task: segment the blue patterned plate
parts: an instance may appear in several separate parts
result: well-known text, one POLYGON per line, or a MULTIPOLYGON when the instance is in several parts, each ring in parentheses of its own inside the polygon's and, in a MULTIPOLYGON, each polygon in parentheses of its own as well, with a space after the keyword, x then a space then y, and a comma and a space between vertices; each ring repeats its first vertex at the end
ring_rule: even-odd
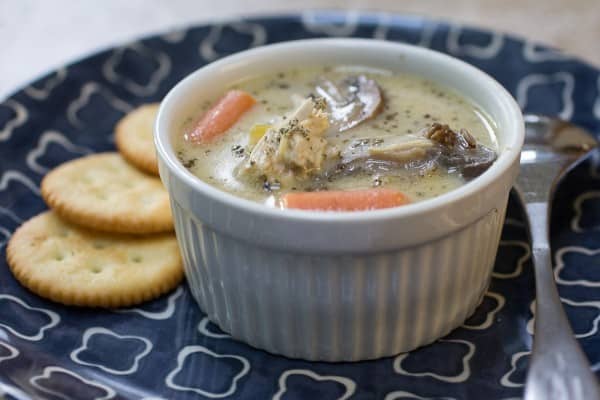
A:
MULTIPOLYGON (((37 185, 48 170, 66 160, 91 152, 114 149, 112 130, 115 122, 136 105, 158 100, 182 77, 208 62, 246 48, 274 42, 322 36, 372 37, 421 45, 454 55, 490 73, 512 92, 524 110, 560 116, 600 133, 600 71, 555 51, 502 34, 411 17, 377 14, 313 12, 301 15, 251 19, 198 27, 141 40, 98 54, 58 70, 18 92, 0 104, 0 390, 9 399, 171 399, 242 398, 265 399, 401 399, 520 398, 531 345, 534 291, 529 247, 520 204, 512 197, 491 285, 477 312, 461 327, 433 345, 397 357, 359 363, 312 363, 275 356, 234 341, 210 323, 195 305, 185 284, 166 296, 135 309, 103 311, 62 307, 31 294, 13 279, 4 260, 6 240, 23 221, 45 209, 37 185)), ((600 166, 592 158, 573 173, 560 192, 553 219, 553 243, 557 262, 556 275, 563 300, 576 334, 596 370, 600 367, 600 166)))

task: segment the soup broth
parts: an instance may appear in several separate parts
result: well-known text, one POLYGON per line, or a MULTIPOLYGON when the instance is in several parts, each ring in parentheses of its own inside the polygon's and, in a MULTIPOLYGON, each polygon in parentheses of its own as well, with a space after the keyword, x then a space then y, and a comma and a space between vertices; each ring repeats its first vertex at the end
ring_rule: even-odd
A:
POLYGON ((207 103, 182 124, 174 139, 174 147, 182 164, 199 179, 234 195, 271 206, 280 206, 282 195, 295 192, 344 191, 377 188, 386 188, 402 192, 410 202, 425 200, 455 189, 487 168, 495 158, 497 147, 492 123, 479 108, 453 91, 416 75, 351 66, 326 66, 287 70, 250 79, 223 90, 241 90, 251 95, 256 101, 226 132, 205 143, 197 143, 191 140, 195 126, 212 105, 207 103), (274 167, 272 151, 282 151, 281 139, 286 140, 294 120, 305 130, 286 144, 286 153, 278 155, 282 164, 274 167), (311 108, 313 120, 303 124, 298 108, 311 108), (327 126, 318 136, 310 137, 310 129, 324 122, 327 126), (319 153, 318 157, 301 151, 319 153), (265 142, 272 141, 270 150, 265 142))

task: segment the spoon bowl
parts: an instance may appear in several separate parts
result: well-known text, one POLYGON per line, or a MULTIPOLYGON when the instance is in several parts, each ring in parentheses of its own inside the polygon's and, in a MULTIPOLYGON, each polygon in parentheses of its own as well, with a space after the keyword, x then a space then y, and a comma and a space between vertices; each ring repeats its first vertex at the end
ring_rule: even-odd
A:
POLYGON ((565 121, 559 120, 544 116, 528 114, 524 116, 526 128, 524 145, 521 154, 521 172, 518 179, 518 183, 522 190, 525 202, 547 201, 555 180, 568 165, 576 161, 598 144, 596 138, 588 132, 581 128, 565 121))

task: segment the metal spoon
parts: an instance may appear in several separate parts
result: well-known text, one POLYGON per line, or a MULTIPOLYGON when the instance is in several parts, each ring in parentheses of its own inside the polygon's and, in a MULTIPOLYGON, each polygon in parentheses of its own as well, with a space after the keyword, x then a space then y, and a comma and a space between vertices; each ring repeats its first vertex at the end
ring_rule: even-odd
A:
POLYGON ((526 207, 531 237, 536 289, 535 333, 532 352, 525 389, 525 400, 581 400, 589 400, 600 399, 600 390, 596 376, 591 370, 589 363, 575 338, 560 300, 553 274, 551 253, 548 238, 551 201, 556 185, 572 167, 578 164, 584 154, 597 145, 596 139, 589 133, 569 123, 537 115, 525 115, 526 134, 524 147, 521 156, 521 171, 517 181, 517 187, 526 207))

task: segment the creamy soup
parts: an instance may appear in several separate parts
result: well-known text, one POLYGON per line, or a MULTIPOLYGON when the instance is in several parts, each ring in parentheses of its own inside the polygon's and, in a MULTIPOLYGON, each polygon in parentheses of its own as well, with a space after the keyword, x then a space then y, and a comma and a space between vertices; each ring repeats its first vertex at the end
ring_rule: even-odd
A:
POLYGON ((282 206, 286 194, 305 192, 313 193, 384 189, 402 193, 406 202, 415 202, 434 197, 458 187, 481 173, 495 160, 497 147, 492 123, 479 108, 453 91, 418 76, 354 66, 328 66, 292 69, 254 78, 223 89, 223 94, 231 90, 255 99, 238 111, 239 116, 224 124, 218 120, 227 109, 218 109, 218 98, 206 104, 182 124, 174 139, 174 146, 183 165, 200 179, 220 189, 240 197, 277 207, 282 206), (200 125, 209 130, 198 131, 200 125), (222 132, 218 130, 221 126, 228 127, 222 132), (202 135, 209 138, 196 140, 202 135))

